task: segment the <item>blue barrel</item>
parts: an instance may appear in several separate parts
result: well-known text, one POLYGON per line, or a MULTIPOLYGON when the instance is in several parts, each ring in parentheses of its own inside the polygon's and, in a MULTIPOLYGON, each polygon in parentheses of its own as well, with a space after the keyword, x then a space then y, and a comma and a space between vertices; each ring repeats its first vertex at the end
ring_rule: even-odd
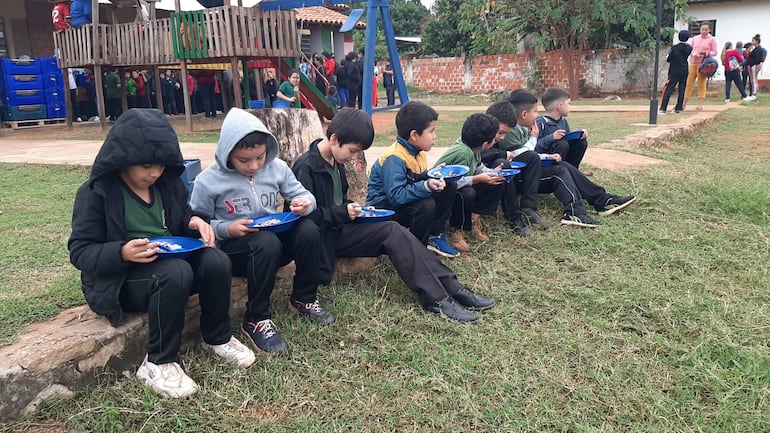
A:
POLYGON ((273 103, 273 108, 290 108, 291 106, 291 104, 287 101, 279 99, 276 99, 273 103))
POLYGON ((250 100, 249 103, 249 109, 264 109, 265 107, 265 100, 250 100))

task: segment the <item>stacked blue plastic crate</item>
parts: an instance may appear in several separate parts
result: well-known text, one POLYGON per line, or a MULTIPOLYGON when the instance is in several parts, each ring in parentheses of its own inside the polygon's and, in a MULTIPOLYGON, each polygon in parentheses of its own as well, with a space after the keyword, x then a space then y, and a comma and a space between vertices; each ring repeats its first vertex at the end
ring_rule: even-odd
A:
POLYGON ((40 61, 45 92, 45 101, 48 119, 53 119, 66 118, 66 102, 64 93, 67 89, 69 82, 65 87, 65 82, 61 71, 58 66, 56 57, 45 57, 39 59, 40 61))
POLYGON ((0 118, 5 121, 19 121, 43 119, 48 117, 42 71, 40 62, 36 59, 13 59, 1 58, 0 64, 0 118))

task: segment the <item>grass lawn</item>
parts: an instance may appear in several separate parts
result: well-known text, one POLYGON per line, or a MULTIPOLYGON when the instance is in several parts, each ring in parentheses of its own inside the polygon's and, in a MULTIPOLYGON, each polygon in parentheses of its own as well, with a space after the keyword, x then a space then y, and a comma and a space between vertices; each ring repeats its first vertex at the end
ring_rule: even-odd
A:
MULTIPOLYGON (((0 430, 27 432, 48 425, 67 431, 122 432, 283 432, 384 431, 501 432, 517 431, 612 432, 757 432, 770 430, 767 400, 770 393, 770 303, 768 261, 770 254, 770 186, 766 162, 770 156, 770 122, 756 121, 746 128, 746 118, 767 119, 770 111, 761 101, 749 108, 728 110, 699 132, 648 154, 666 160, 667 164, 620 172, 595 170, 594 180, 616 193, 639 195, 639 202, 619 216, 601 218, 599 229, 555 227, 528 240, 517 239, 500 221, 490 221, 491 242, 474 244, 473 256, 447 261, 462 281, 482 293, 494 295, 500 303, 476 325, 461 326, 424 314, 385 259, 368 273, 339 280, 322 290, 339 321, 323 329, 306 323, 288 312, 286 292, 274 293, 274 320, 293 350, 287 357, 262 356, 250 370, 240 371, 216 362, 211 355, 195 347, 183 354, 188 372, 202 387, 196 398, 183 401, 164 400, 143 389, 130 373, 105 372, 98 386, 77 392, 75 399, 46 404, 40 411, 0 430)), ((4 252, 0 268, 0 340, 9 343, 22 324, 81 301, 76 274, 68 264, 66 248, 73 192, 88 174, 83 168, 0 164, 0 181, 3 187, 0 247, 4 252)), ((572 125, 592 129, 592 137, 616 125, 575 118, 572 125)), ((542 213, 553 221, 559 217, 559 204, 549 196, 541 198, 542 213)), ((460 126, 448 121, 441 129, 458 131, 460 126)), ((456 113, 460 123, 467 113, 456 113)))

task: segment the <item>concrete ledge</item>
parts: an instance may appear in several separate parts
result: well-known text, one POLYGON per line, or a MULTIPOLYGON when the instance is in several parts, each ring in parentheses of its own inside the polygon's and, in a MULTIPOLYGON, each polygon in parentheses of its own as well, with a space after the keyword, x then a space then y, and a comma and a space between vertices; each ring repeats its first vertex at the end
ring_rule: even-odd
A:
MULTIPOLYGON (((96 375, 105 368, 121 371, 125 369, 132 371, 138 366, 145 354, 148 335, 147 315, 126 315, 120 328, 113 328, 106 319, 93 313, 88 306, 84 305, 63 311, 52 319, 30 325, 15 344, 0 348, 0 420, 15 418, 26 412, 35 410, 40 402, 50 397, 70 397, 73 390, 95 382, 96 375)), ((199 311, 198 296, 194 295, 188 301, 183 346, 187 346, 199 340, 199 311)), ((231 295, 231 317, 241 317, 244 313, 247 294, 245 280, 234 277, 231 295)), ((377 258, 339 259, 335 276, 364 272, 373 266, 377 258)), ((291 264, 281 269, 277 278, 274 293, 290 290, 295 267, 291 264)))

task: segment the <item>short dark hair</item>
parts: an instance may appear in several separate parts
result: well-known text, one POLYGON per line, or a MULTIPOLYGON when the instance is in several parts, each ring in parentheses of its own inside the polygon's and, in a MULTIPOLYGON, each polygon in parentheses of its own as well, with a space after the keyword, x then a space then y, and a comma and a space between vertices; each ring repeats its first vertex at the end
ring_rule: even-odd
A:
POLYGON ((482 113, 475 113, 468 117, 465 121, 462 128, 461 138, 464 143, 471 148, 476 148, 493 141, 498 130, 499 126, 499 120, 490 114, 482 113))
POLYGON ((255 131, 245 136, 237 142, 233 148, 233 150, 238 149, 250 149, 259 146, 266 145, 268 141, 268 134, 263 132, 255 131))
POLYGON ((371 117, 365 112, 359 109, 351 108, 343 108, 337 112, 327 129, 326 136, 328 140, 335 134, 340 145, 353 143, 361 146, 362 150, 368 149, 373 143, 375 133, 371 117))
POLYGON ((530 92, 524 89, 519 89, 512 91, 508 99, 509 102, 513 105, 517 115, 518 116, 521 112, 529 110, 536 106, 538 101, 536 96, 530 92))
POLYGON ((501 123, 513 127, 517 125, 517 115, 513 104, 507 101, 502 101, 491 105, 487 110, 486 113, 493 116, 501 123))
POLYGON ((334 96, 337 95, 337 87, 333 85, 330 85, 328 89, 328 93, 330 96, 334 96))
POLYGON ((546 89, 541 98, 542 103, 544 107, 547 111, 554 109, 556 104, 563 102, 571 98, 568 92, 561 88, 554 87, 546 89))
POLYGON ((404 139, 408 139, 412 130, 421 135, 425 129, 427 129, 431 122, 438 120, 438 113, 431 107, 424 103, 419 101, 411 100, 402 106, 397 113, 395 121, 398 135, 404 139))

